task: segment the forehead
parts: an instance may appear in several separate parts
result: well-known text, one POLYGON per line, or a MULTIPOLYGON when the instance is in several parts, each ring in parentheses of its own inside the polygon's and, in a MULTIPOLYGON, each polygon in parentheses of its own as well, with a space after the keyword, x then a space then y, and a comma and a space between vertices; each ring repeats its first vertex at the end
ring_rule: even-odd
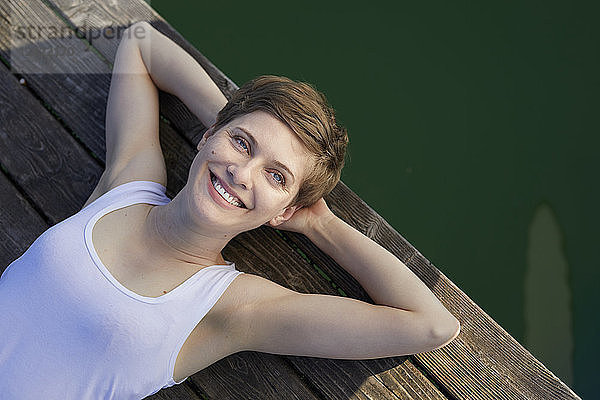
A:
POLYGON ((254 137, 258 144, 258 148, 253 151, 268 160, 280 162, 289 168, 295 177, 295 183, 299 183, 307 174, 307 170, 312 164, 312 157, 304 145, 293 131, 283 122, 266 112, 260 111, 256 111, 239 117, 227 124, 229 128, 234 129, 239 128, 235 131, 242 133, 241 128, 247 131, 254 137))

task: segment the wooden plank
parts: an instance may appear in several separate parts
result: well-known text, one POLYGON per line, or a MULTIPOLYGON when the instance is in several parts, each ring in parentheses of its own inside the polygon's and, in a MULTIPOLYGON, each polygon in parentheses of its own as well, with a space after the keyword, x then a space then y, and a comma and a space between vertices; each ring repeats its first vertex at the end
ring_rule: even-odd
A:
POLYGON ((78 211, 85 200, 85 194, 89 193, 101 176, 102 168, 81 147, 75 140, 56 120, 25 88, 20 85, 3 64, 0 68, 0 97, 2 124, 0 124, 0 161, 7 173, 26 195, 44 214, 44 220, 51 224, 57 223, 78 211))
MULTIPOLYGON (((73 27, 83 27, 94 32, 105 32, 110 27, 118 26, 115 31, 130 24, 135 21, 147 20, 188 51, 208 72, 211 77, 215 80, 227 97, 231 96, 232 88, 238 88, 230 81, 203 56, 173 29, 143 1, 134 1, 122 2, 118 5, 96 4, 89 2, 84 4, 66 0, 56 0, 51 2, 73 27)), ((199 140, 199 137, 190 132, 188 128, 199 123, 187 110, 177 99, 172 103, 167 103, 161 97, 161 112, 167 116, 170 122, 184 133, 191 140, 199 140)), ((319 292, 333 294, 337 292, 328 292, 322 287, 316 288, 308 282, 298 283, 297 273, 289 274, 285 277, 273 277, 272 274, 259 269, 257 273, 283 284, 304 292, 319 292)), ((118 38, 97 33, 88 35, 94 38, 93 43, 104 56, 111 62, 114 58, 118 44, 118 38)), ((260 250, 252 249, 253 254, 263 251, 267 254, 273 254, 272 247, 260 250)), ((427 386, 427 379, 420 374, 420 388, 427 386)), ((303 364, 302 369, 304 374, 306 369, 310 372, 315 370, 312 366, 303 364)), ((361 376, 356 382, 374 380, 374 378, 361 376)), ((436 388, 431 385, 430 392, 437 393, 437 398, 441 398, 436 388)), ((330 368, 334 376, 337 367, 334 361, 330 368)), ((355 389, 343 391, 342 394, 354 393, 355 389)), ((265 260, 260 265, 267 265, 271 260, 265 260)), ((362 370, 366 370, 357 363, 356 368, 362 370)), ((289 252, 286 246, 280 251, 289 252)), ((412 370, 416 370, 413 365, 412 370)))
MULTIPOLYGON (((4 174, 0 172, 0 276, 9 264, 23 254, 35 239, 45 231, 48 226, 44 221, 28 204, 26 200, 4 174)), ((0 126, 0 137, 4 131, 4 127, 0 126)), ((2 117, 0 113, 0 121, 2 117)))
MULTIPOLYGON (((510 384, 527 399, 580 399, 574 392, 522 346, 453 283, 430 263, 421 253, 410 261, 425 282, 436 282, 434 288, 451 312, 457 316, 463 325, 457 342, 439 350, 440 362, 433 362, 432 353, 419 354, 415 356, 422 364, 426 365, 437 375, 442 364, 445 369, 445 374, 440 376, 458 393, 465 388, 454 382, 451 386, 449 380, 459 379, 465 370, 463 363, 468 366, 468 378, 474 377, 484 371, 485 376, 497 375, 504 384, 499 384, 497 389, 507 392, 510 384)), ((481 387, 481 381, 473 379, 472 386, 481 387)))
MULTIPOLYGON (((79 38, 64 33, 58 37, 52 34, 53 30, 60 32, 69 32, 68 27, 40 0, 29 2, 19 2, 2 0, 0 4, 0 12, 8 17, 12 30, 6 30, 0 37, 0 56, 11 62, 11 70, 23 76, 28 86, 63 122, 82 143, 103 163, 105 155, 105 138, 104 131, 106 102, 110 85, 111 69, 109 63, 92 50, 79 38), (30 26, 34 28, 32 33, 19 40, 14 39, 16 32, 30 26), (23 57, 31 53, 31 64, 23 57), (19 50, 11 49, 12 45, 20 45, 19 50), (48 68, 49 73, 41 73, 44 67, 48 68)), ((160 122, 160 142, 164 151, 169 183, 169 195, 174 196, 173 187, 183 187, 187 179, 187 172, 194 155, 192 147, 165 122, 160 122)), ((77 191, 84 197, 82 204, 91 191, 77 191)))
POLYGON ((191 383, 198 387, 212 399, 226 400, 249 399, 253 398, 278 400, 283 396, 290 399, 305 400, 315 400, 320 398, 311 391, 302 377, 298 375, 296 371, 285 363, 279 355, 246 351, 236 353, 222 359, 188 378, 191 383))
POLYGON ((6 30, 0 31, 0 55, 11 63, 11 71, 25 76, 28 84, 58 115, 79 136, 86 136, 88 145, 94 153, 99 154, 104 151, 100 137, 104 130, 105 109, 93 107, 106 101, 110 80, 110 68, 104 63, 99 63, 97 55, 90 51, 83 42, 75 37, 51 37, 50 28, 61 28, 60 22, 48 8, 38 2, 33 3, 4 0, 0 2, 0 13, 7 18, 9 24, 2 24, 6 30), (32 33, 20 34, 24 31, 27 32, 30 27, 32 33), (67 54, 77 54, 76 58, 67 54))

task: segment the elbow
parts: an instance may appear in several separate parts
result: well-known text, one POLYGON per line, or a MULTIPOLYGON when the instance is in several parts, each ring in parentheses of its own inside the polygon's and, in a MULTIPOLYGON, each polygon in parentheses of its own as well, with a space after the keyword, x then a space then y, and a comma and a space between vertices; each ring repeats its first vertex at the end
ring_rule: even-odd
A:
POLYGON ((452 316, 450 322, 440 323, 439 322, 432 327, 431 332, 432 341, 433 345, 432 350, 435 350, 443 347, 447 345, 455 339, 459 335, 461 327, 460 322, 456 318, 452 316))

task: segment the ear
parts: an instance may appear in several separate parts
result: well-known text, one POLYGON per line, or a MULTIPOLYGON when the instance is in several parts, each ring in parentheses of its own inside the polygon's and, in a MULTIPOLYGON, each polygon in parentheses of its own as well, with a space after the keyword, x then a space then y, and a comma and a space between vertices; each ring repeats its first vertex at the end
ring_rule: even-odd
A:
POLYGON ((271 219, 266 225, 273 226, 271 227, 277 226, 284 222, 288 220, 292 217, 296 210, 297 210, 301 207, 295 206, 290 206, 285 209, 283 213, 271 219))
POLYGON ((214 128, 216 123, 214 124, 208 128, 203 135, 202 139, 198 142, 197 148, 198 152, 206 142, 208 138, 214 134, 214 128))

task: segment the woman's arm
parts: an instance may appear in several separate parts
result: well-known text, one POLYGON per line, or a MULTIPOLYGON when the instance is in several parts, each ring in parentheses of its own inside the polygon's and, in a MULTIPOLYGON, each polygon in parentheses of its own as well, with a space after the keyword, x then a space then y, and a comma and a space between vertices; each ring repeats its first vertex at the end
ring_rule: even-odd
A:
POLYGON ((376 358, 420 353, 443 347, 456 338, 460 331, 459 321, 445 308, 423 282, 398 259, 382 247, 334 215, 321 198, 314 206, 296 210, 291 219, 274 225, 279 228, 303 233, 355 277, 377 304, 372 304, 346 297, 315 294, 301 294, 259 277, 247 274, 237 278, 244 282, 244 304, 233 311, 227 330, 239 345, 236 350, 249 350, 285 354, 350 359, 376 358))
POLYGON ((376 303, 421 314, 428 317, 439 325, 453 332, 459 329, 459 321, 449 313, 437 298, 429 289, 405 264, 384 248, 336 216, 329 208, 323 198, 309 207, 296 209, 291 218, 279 222, 271 226, 304 234, 322 250, 330 256, 356 279, 376 303))
POLYGON ((200 65, 185 51, 145 22, 134 23, 124 31, 115 57, 106 113, 106 171, 98 185, 98 193, 103 193, 118 184, 132 180, 150 180, 166 185, 167 176, 165 163, 159 139, 159 104, 157 87, 180 98, 207 128, 215 122, 218 111, 226 104, 227 100, 200 65))
POLYGON ((209 127, 215 123, 217 114, 227 103, 227 99, 202 67, 192 56, 145 21, 136 23, 129 27, 129 32, 136 37, 143 61, 153 82, 159 89, 177 96, 201 121, 205 127, 209 127))

